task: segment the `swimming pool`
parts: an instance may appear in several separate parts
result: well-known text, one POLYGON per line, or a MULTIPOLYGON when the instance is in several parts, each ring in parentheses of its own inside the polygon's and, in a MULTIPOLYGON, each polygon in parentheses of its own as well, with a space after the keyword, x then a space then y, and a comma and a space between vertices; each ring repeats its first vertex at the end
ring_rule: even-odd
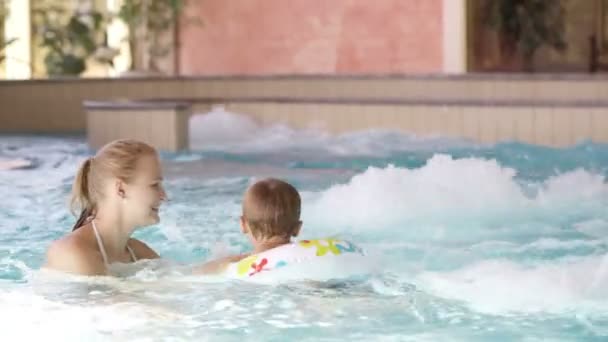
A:
POLYGON ((245 118, 222 112, 193 118, 191 153, 163 154, 167 190, 172 201, 162 209, 160 225, 135 233, 158 251, 167 261, 135 265, 129 278, 96 280, 64 279, 38 271, 49 242, 65 234, 74 222, 67 209, 67 197, 77 165, 90 153, 82 137, 0 136, 0 157, 32 159, 32 168, 0 172, 0 308, 0 339, 176 341, 187 340, 380 340, 384 341, 493 340, 606 340, 608 334, 608 256, 608 146, 586 143, 565 150, 511 143, 486 146, 458 140, 410 137, 390 132, 370 131, 334 137, 313 131, 296 131, 280 125, 263 128, 245 118), (293 182, 303 194, 303 238, 335 235, 355 241, 383 264, 377 275, 319 287, 295 282, 276 285, 247 284, 186 276, 187 265, 248 247, 238 230, 241 194, 253 177, 278 176, 293 182))

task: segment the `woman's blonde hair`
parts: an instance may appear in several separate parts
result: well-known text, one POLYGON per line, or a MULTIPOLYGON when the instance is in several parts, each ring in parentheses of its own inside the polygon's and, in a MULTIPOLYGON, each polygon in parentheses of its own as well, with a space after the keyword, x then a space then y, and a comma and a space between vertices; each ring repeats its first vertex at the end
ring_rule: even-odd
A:
POLYGON ((87 159, 81 166, 77 174, 72 187, 71 208, 74 215, 80 210, 80 216, 72 230, 75 230, 82 226, 90 216, 94 215, 99 201, 103 197, 102 188, 103 180, 109 178, 116 178, 126 183, 131 182, 136 169, 139 158, 145 155, 152 154, 157 154, 156 150, 151 146, 143 142, 134 140, 124 139, 114 141, 101 148, 95 156, 87 159))

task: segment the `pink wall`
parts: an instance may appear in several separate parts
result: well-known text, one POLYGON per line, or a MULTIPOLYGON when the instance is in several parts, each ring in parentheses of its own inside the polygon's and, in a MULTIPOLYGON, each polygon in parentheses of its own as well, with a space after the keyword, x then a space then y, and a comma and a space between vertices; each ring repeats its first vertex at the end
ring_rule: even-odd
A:
POLYGON ((205 0, 192 1, 188 12, 202 19, 204 25, 183 25, 180 36, 181 40, 180 60, 181 74, 190 75, 267 74, 324 74, 419 73, 441 72, 442 66, 442 0, 205 0))

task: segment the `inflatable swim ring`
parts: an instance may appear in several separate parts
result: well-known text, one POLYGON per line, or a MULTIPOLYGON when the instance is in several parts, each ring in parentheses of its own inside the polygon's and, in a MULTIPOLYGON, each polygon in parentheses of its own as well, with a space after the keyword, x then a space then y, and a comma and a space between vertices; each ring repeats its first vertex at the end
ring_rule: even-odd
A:
POLYGON ((277 276, 282 279, 281 275, 289 274, 288 278, 321 280, 346 277, 363 270, 360 262, 366 258, 363 250, 349 241, 329 238, 323 239, 304 240, 277 247, 267 251, 249 256, 237 262, 229 264, 224 274, 232 278, 257 280, 261 278, 277 276))

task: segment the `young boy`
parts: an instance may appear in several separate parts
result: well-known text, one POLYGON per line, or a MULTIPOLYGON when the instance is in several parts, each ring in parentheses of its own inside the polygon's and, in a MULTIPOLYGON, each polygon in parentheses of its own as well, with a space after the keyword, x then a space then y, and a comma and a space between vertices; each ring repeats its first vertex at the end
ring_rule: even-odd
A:
POLYGON ((287 182, 272 178, 268 178, 257 182, 248 188, 244 195, 240 223, 242 233, 247 235, 253 246, 253 251, 250 253, 231 256, 208 262, 197 268, 195 273, 218 273, 224 271, 229 263, 237 262, 250 255, 260 253, 284 245, 291 243, 291 239, 299 234, 302 224, 300 219, 301 207, 301 199, 297 190, 287 182))

